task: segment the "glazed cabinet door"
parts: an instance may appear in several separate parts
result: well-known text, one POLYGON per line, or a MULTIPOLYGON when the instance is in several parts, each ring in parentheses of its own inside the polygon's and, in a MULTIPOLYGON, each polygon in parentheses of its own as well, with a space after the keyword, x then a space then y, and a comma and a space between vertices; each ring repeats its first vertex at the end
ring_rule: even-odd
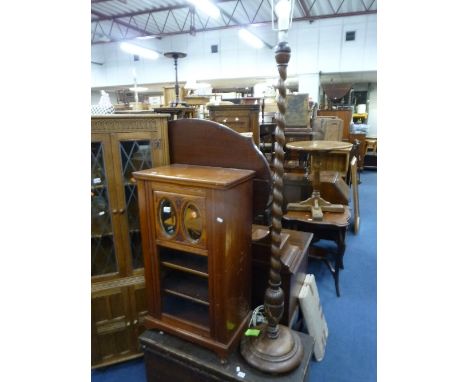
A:
POLYGON ((91 304, 92 324, 92 362, 93 366, 103 366, 122 359, 127 359, 131 354, 135 352, 133 335, 132 316, 129 304, 128 287, 122 287, 106 288, 99 290, 99 286, 96 283, 93 288, 91 304))
POLYGON ((125 270, 127 275, 138 274, 143 274, 143 266, 144 268, 140 230, 140 224, 138 206, 138 198, 136 182, 132 175, 132 172, 159 166, 168 162, 162 146, 165 143, 161 140, 159 132, 135 132, 133 133, 118 133, 112 134, 113 145, 114 165, 118 203, 117 210, 122 220, 120 225, 121 229, 122 245, 124 251, 127 255, 125 261, 125 270))
POLYGON ((116 228, 119 224, 116 213, 117 211, 115 207, 117 198, 115 190, 112 186, 114 182, 114 173, 112 163, 112 159, 111 140, 107 134, 93 134, 91 145, 91 274, 93 281, 100 281, 107 280, 119 277, 119 274, 123 260, 118 247, 120 230, 116 228))

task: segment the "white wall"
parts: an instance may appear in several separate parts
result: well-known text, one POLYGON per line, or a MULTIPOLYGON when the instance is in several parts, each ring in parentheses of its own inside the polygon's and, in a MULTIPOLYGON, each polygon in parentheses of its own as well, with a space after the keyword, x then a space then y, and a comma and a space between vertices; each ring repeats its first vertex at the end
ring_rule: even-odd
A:
MULTIPOLYGON (((291 48, 291 57, 288 69, 288 77, 299 77, 299 92, 308 92, 311 96, 318 95, 318 72, 329 73, 377 70, 377 16, 373 14, 357 16, 323 19, 312 22, 294 22, 288 36, 288 41, 291 48), (355 41, 345 41, 346 31, 356 31, 355 41)), ((138 44, 160 52, 179 51, 187 53, 187 57, 179 60, 178 72, 181 83, 193 78, 197 82, 214 79, 265 77, 277 78, 277 70, 273 50, 266 47, 259 49, 252 48, 239 38, 237 28, 200 33, 194 37, 188 34, 166 37, 160 40, 136 40, 138 44), (211 53, 211 45, 218 45, 218 53, 211 53)), ((141 59, 135 63, 132 56, 120 50, 118 43, 98 44, 92 46, 92 61, 103 62, 103 65, 92 65, 92 86, 95 90, 110 86, 128 86, 133 84, 132 69, 136 68, 138 84, 165 83, 173 83, 175 79, 174 65, 173 60, 162 56, 155 60, 141 59)), ((373 84, 369 96, 369 135, 377 136, 377 124, 376 109, 377 91, 376 84, 373 84)), ((271 45, 277 44, 277 34, 268 23, 251 29, 260 37, 271 45)))
POLYGON ((369 129, 366 136, 377 138, 377 83, 371 83, 369 87, 368 100, 368 121, 369 129))
MULTIPOLYGON (((288 39, 292 52, 288 70, 288 76, 293 76, 323 72, 377 71, 376 46, 376 15, 363 15, 359 16, 324 19, 313 22, 295 22, 289 33, 288 39), (356 31, 356 41, 345 42, 345 33, 352 30, 356 31)), ((137 40, 138 44, 161 52, 180 51, 187 53, 187 57, 179 61, 179 80, 184 83, 192 75, 197 81, 224 78, 269 77, 277 77, 277 72, 273 50, 265 47, 259 50, 250 47, 238 37, 238 28, 199 33, 194 37, 187 34, 168 37, 158 40, 137 40), (218 44, 218 53, 211 53, 210 46, 218 44)), ((92 65, 92 87, 98 87, 128 85, 132 83, 132 68, 136 67, 138 83, 169 83, 174 81, 174 73, 173 60, 162 56, 154 61, 141 58, 135 63, 132 56, 120 50, 117 43, 92 45, 92 60, 105 63, 101 66, 92 65)), ((272 45, 277 43, 277 35, 268 24, 251 29, 260 37, 272 45)))

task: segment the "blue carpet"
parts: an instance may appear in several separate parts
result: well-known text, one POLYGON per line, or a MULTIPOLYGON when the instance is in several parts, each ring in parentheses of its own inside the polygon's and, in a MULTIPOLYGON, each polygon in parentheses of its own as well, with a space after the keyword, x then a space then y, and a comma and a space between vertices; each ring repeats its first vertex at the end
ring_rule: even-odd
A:
MULTIPOLYGON (((377 171, 362 171, 359 189, 360 209, 361 220, 359 233, 355 236, 351 227, 347 235, 344 268, 340 273, 341 298, 336 297, 333 279, 324 263, 313 261, 309 264, 309 272, 315 275, 316 280, 324 313, 329 329, 329 335, 324 358, 321 362, 311 361, 308 381, 319 382, 373 382, 377 380, 376 332, 377 328, 377 268, 376 249, 377 221, 376 217, 377 203, 377 171)), ((143 358, 92 371, 92 382, 146 382, 143 358)))

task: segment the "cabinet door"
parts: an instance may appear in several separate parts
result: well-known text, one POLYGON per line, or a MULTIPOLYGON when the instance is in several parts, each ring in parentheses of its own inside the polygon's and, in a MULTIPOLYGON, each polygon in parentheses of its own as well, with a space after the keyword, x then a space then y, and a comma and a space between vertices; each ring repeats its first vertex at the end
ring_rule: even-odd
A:
POLYGON ((98 290, 99 286, 93 285, 91 305, 92 321, 92 361, 93 365, 109 364, 120 359, 127 358, 135 351, 134 347, 133 330, 131 318, 132 316, 129 304, 128 287, 114 287, 98 290))
POLYGON ((141 243, 139 215, 138 208, 138 199, 136 183, 131 172, 147 169, 165 164, 163 145, 160 132, 137 132, 135 133, 120 133, 112 135, 113 142, 114 168, 116 179, 116 190, 118 198, 118 204, 117 208, 122 219, 121 223, 122 245, 125 253, 130 255, 125 258, 126 263, 125 266, 127 275, 143 273, 143 259, 141 243))
POLYGON ((110 186, 113 184, 114 173, 112 163, 112 158, 111 141, 108 135, 104 134, 93 134, 91 145, 91 275, 94 280, 99 280, 115 278, 119 276, 119 271, 121 266, 122 258, 119 258, 117 247, 119 232, 116 228, 118 224, 115 213, 115 205, 117 197, 114 188, 110 186))
POLYGON ((144 318, 148 313, 145 283, 144 281, 129 287, 130 303, 132 310, 132 326, 134 342, 134 346, 135 352, 141 351, 138 340, 138 338, 146 329, 144 325, 144 318))

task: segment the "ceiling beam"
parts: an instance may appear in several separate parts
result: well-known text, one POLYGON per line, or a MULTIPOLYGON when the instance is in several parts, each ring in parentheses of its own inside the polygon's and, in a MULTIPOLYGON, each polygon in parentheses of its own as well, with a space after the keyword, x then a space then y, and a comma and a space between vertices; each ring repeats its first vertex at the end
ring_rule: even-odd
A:
MULTIPOLYGON (((294 18, 293 21, 313 21, 322 19, 354 16, 376 14, 378 10, 369 10, 365 11, 350 12, 333 14, 313 16, 312 15, 303 17, 294 18)), ((218 27, 205 28, 195 29, 194 31, 195 33, 228 29, 231 28, 237 28, 245 25, 234 24, 226 25, 218 27)), ((186 30, 182 30, 174 32, 159 32, 153 36, 158 38, 190 33, 190 29, 186 30)), ((118 20, 114 20, 115 22, 127 27, 134 29, 143 34, 148 35, 148 32, 135 27, 127 23, 124 23, 118 20)), ((268 21, 256 22, 249 25, 260 25, 267 24, 271 23, 271 20, 266 20, 268 21)), ((98 42, 91 42, 94 44, 107 43, 100 41, 98 42)), ((98 20, 92 20, 92 22, 98 22, 98 20)), ((268 47, 271 44, 267 44, 268 47)), ((117 41, 115 40, 110 42, 117 41)))
MULTIPOLYGON (((116 23, 126 27, 134 30, 144 35, 148 34, 148 32, 138 27, 122 21, 112 18, 109 20, 111 20, 116 23)), ((103 16, 104 15, 99 12, 95 11, 92 10, 91 13, 99 17, 103 16)), ((99 22, 102 20, 101 18, 99 19, 92 20, 92 22, 99 22)))
POLYGON ((300 9, 303 16, 304 17, 310 17, 310 14, 308 9, 304 1, 305 0, 299 0, 298 4, 300 9))
MULTIPOLYGON (((151 8, 143 11, 133 12, 129 12, 117 14, 111 16, 103 15, 98 20, 108 20, 118 18, 122 18, 126 17, 137 16, 150 13, 154 13, 174 10, 178 9, 189 8, 194 5, 187 3, 186 4, 169 6, 162 7, 156 8, 151 8)), ((215 3, 222 3, 236 1, 240 0, 220 0, 215 3)), ((103 1, 110 1, 108 0, 100 0, 103 1)))

